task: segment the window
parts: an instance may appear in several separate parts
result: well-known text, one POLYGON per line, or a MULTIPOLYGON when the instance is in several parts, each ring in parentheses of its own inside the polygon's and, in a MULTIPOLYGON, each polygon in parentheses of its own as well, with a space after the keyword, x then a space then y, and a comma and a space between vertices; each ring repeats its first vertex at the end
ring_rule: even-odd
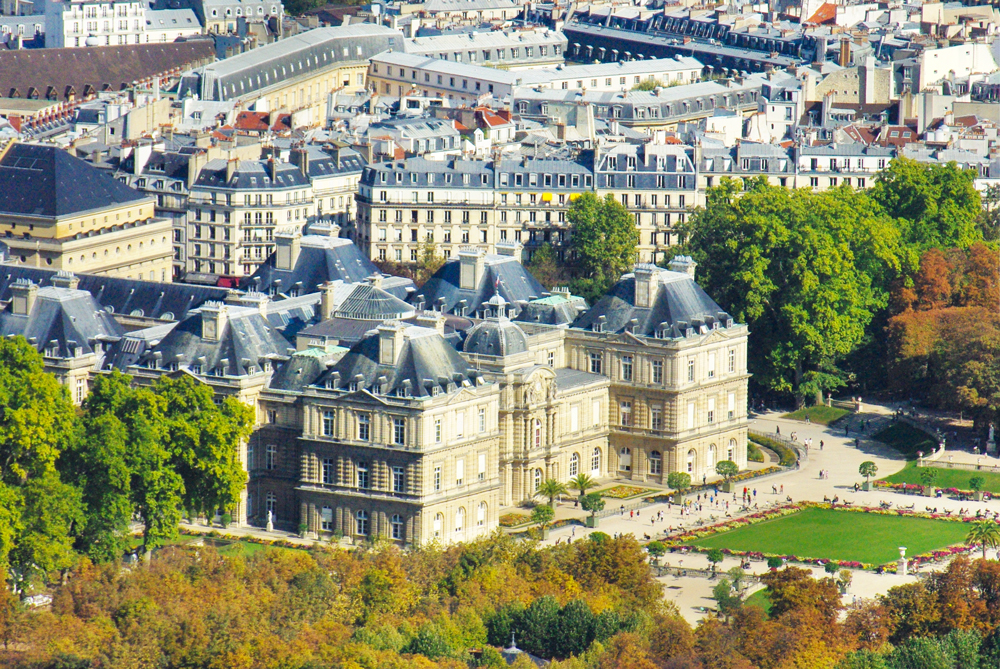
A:
POLYGON ((733 420, 735 416, 736 404, 736 397, 735 393, 729 393, 727 400, 728 405, 727 410, 727 416, 728 420, 733 420))
POLYGON ((441 490, 441 477, 442 471, 440 465, 434 466, 433 477, 433 488, 436 492, 441 490))
POLYGON ((266 510, 269 515, 268 520, 277 520, 276 507, 277 500, 274 493, 268 492, 266 496, 266 510))
POLYGON ((692 383, 695 379, 695 364, 693 359, 688 361, 687 376, 687 380, 692 383))
POLYGON ((442 439, 442 422, 440 418, 436 419, 435 418, 434 427, 435 443, 441 443, 442 439))
POLYGON ((707 419, 707 423, 712 423, 714 422, 716 403, 715 398, 709 398, 708 401, 707 419))
POLYGON ((536 419, 534 422, 534 448, 540 448, 541 444, 541 425, 540 421, 536 419))
POLYGON ((485 480, 486 474, 486 454, 481 452, 478 456, 478 472, 477 477, 479 481, 485 480))
POLYGON ((255 465, 254 456, 254 446, 252 440, 247 443, 246 458, 247 466, 248 470, 252 469, 255 465))
POLYGON ((367 511, 359 510, 356 515, 356 534, 360 536, 367 536, 369 531, 369 521, 367 511))
POLYGON ((533 481, 533 491, 537 493, 540 489, 543 479, 543 473, 542 469, 538 468, 534 470, 533 481))
POLYGON ((649 453, 649 470, 651 475, 658 475, 662 473, 662 457, 660 452, 655 450, 649 453))
POLYGON ((268 410, 267 415, 268 423, 273 424, 277 423, 277 410, 268 410))
POLYGON ((601 408, 599 399, 592 402, 592 426, 599 426, 601 422, 602 418, 601 408))
POLYGON ((621 447, 619 454, 619 470, 627 472, 631 471, 631 450, 627 447, 621 447))
POLYGON ((435 537, 439 537, 441 535, 443 524, 443 514, 437 513, 434 518, 433 525, 433 533, 435 537))
POLYGON ((370 479, 369 478, 369 471, 367 463, 361 461, 357 466, 357 487, 360 488, 365 489, 369 488, 370 479))
POLYGON ((695 426, 695 402, 689 402, 687 407, 688 418, 687 425, 688 429, 693 429, 695 426))
POLYGON ((600 475, 601 465, 601 454, 600 449, 595 447, 592 454, 591 469, 592 474, 596 475, 600 475))
POLYGON ((480 408, 478 414, 479 421, 478 422, 478 432, 482 433, 486 432, 486 408, 480 408))
POLYGON ((651 364, 651 379, 653 384, 659 385, 663 383, 663 361, 655 360, 651 364))
POLYGON ((370 418, 369 414, 363 413, 358 415, 358 439, 362 441, 370 441, 370 418))
POLYGON ((651 407, 650 417, 650 426, 652 430, 662 430, 663 428, 662 411, 660 407, 651 407))
POLYGON ((465 521, 466 512, 464 507, 460 507, 456 512, 455 521, 455 525, 454 532, 460 532, 464 531, 465 521))
POLYGON ((622 356, 621 361, 621 372, 622 380, 627 381, 631 381, 632 379, 633 360, 632 356, 622 356))
POLYGON ((736 354, 735 349, 730 349, 728 352, 728 373, 735 373, 736 361, 736 354))
POLYGON ((332 459, 324 459, 322 462, 322 482, 325 484, 332 484, 336 481, 334 479, 335 473, 335 461, 332 459))
POLYGON ((393 443, 396 445, 405 445, 406 435, 405 419, 401 418, 393 418, 393 443))
POLYGON ((334 432, 335 416, 333 411, 323 411, 322 428, 322 436, 333 436, 334 432))
POLYGON ((696 451, 693 449, 688 451, 687 458, 687 465, 686 469, 689 474, 693 474, 695 470, 696 455, 696 451))
POLYGON ((727 460, 735 462, 734 455, 735 457, 736 447, 737 443, 735 439, 731 439, 729 443, 727 454, 727 460))
POLYGON ((321 529, 325 531, 333 531, 333 512, 331 507, 325 506, 321 510, 321 529))
POLYGON ((488 508, 486 502, 480 502, 477 509, 477 526, 481 527, 485 525, 487 517, 488 508))
POLYGON ((555 356, 554 352, 550 351, 549 351, 547 355, 547 363, 548 367, 553 368, 555 359, 554 361, 555 356))
POLYGON ((593 352, 589 354, 590 362, 590 373, 601 374, 602 362, 602 353, 593 352))
POLYGON ((620 417, 622 426, 628 426, 632 424, 632 405, 631 401, 620 401, 620 417))
POLYGON ((463 485, 464 481, 465 470, 465 466, 464 459, 457 459, 456 462, 456 485, 463 485))
POLYGON ((266 447, 265 469, 270 470, 276 469, 277 451, 277 446, 273 444, 268 444, 266 447))
POLYGON ((707 378, 715 378, 716 357, 716 353, 711 351, 708 355, 708 361, 707 378))
POLYGON ((579 405, 572 405, 570 408, 570 422, 569 429, 571 433, 575 433, 579 431, 579 405))
POLYGON ((404 525, 401 516, 398 514, 394 514, 391 518, 390 522, 391 528, 391 537, 395 540, 400 540, 404 539, 404 525))

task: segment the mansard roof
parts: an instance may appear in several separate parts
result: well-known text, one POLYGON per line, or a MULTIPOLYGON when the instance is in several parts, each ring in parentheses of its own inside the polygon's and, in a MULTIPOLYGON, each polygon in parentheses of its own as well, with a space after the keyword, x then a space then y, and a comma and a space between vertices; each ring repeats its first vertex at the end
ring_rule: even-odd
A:
POLYGON ((484 270, 477 286, 472 289, 461 289, 461 262, 459 258, 450 259, 408 300, 413 305, 423 304, 424 308, 453 313, 460 316, 471 316, 488 307, 485 303, 495 295, 500 295, 508 304, 520 306, 532 300, 545 296, 548 292, 523 266, 514 256, 484 254, 484 270))
POLYGON ((89 292, 76 289, 48 286, 38 290, 29 315, 14 314, 10 305, 0 313, 0 336, 23 335, 38 351, 51 351, 53 344, 57 349, 57 357, 69 358, 75 357, 76 349, 85 354, 97 352, 98 342, 109 344, 119 339, 125 332, 110 314, 100 308, 89 292))

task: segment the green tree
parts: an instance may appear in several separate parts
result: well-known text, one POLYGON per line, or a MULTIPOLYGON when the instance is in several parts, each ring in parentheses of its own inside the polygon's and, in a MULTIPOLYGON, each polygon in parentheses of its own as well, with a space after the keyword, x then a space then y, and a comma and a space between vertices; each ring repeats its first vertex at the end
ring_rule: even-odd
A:
POLYGON ((570 243, 577 280, 574 284, 576 293, 591 301, 598 300, 621 275, 631 269, 636 259, 636 249, 639 242, 639 233, 632 216, 625 207, 610 194, 601 199, 591 192, 585 192, 575 199, 565 216, 571 227, 571 239, 570 243))
POLYGON ((662 86, 662 83, 656 79, 646 79, 634 85, 631 90, 634 91, 644 91, 646 92, 655 90, 658 87, 662 86))
POLYGON ((564 284, 567 280, 565 268, 560 263, 555 252, 550 244, 545 243, 532 252, 530 260, 525 264, 525 268, 548 290, 564 284))
POLYGON ((568 490, 566 485, 554 479, 545 479, 541 484, 536 494, 548 498, 550 507, 555 508, 555 502, 557 497, 561 495, 566 494, 568 490))
POLYGON ((706 209, 696 212, 684 227, 687 251, 699 264, 699 284, 739 321, 747 323, 754 339, 750 349, 749 368, 756 381, 772 391, 791 394, 802 407, 806 396, 820 397, 823 392, 840 387, 844 382, 839 363, 865 341, 866 331, 876 312, 887 306, 889 284, 916 264, 916 255, 904 246, 894 222, 876 208, 865 194, 843 187, 821 193, 771 186, 764 177, 745 180, 743 185, 728 179, 708 191, 706 209))
POLYGON ((936 247, 943 248, 968 246, 982 237, 977 225, 983 210, 981 198, 975 187, 976 170, 962 170, 954 163, 940 165, 919 162, 905 158, 895 158, 886 169, 879 171, 869 192, 871 198, 887 213, 900 221, 904 241, 921 248, 936 247))
POLYGON ((981 476, 974 476, 970 478, 969 485, 971 490, 978 492, 982 490, 985 486, 985 478, 981 476))
POLYGON ((739 595, 734 589, 731 583, 728 579, 723 578, 712 590, 712 597, 717 603, 720 613, 728 617, 741 607, 742 601, 739 595))
POLYGON ((1000 547, 1000 525, 996 522, 992 520, 978 520, 971 523, 966 538, 966 542, 971 545, 978 544, 982 547, 983 558, 985 561, 987 548, 995 548, 1000 547))
POLYGON ((584 510, 591 512, 591 516, 594 516, 605 508, 606 502, 600 494, 595 492, 584 495, 581 501, 581 505, 584 510))
POLYGON ((646 546, 647 553, 654 559, 658 559, 666 553, 667 547, 663 542, 657 540, 649 542, 646 546))
POLYGON ((536 505, 532 511, 530 519, 544 529, 546 527, 551 523, 555 516, 555 511, 551 506, 545 505, 536 505))
POLYGON ((871 477, 876 475, 878 471, 877 465, 871 461, 865 461, 860 464, 859 469, 859 474, 865 477, 867 483, 871 477))
POLYGON ((889 655, 889 664, 894 669, 953 669, 955 665, 953 653, 949 645, 936 638, 930 637, 911 637, 895 648, 889 655))
POLYGON ((718 548, 710 549, 706 555, 707 560, 713 565, 713 567, 719 564, 724 560, 725 556, 722 550, 718 548))
POLYGON ((581 499, 587 494, 587 491, 598 486, 598 482, 586 473, 580 473, 569 481, 568 486, 570 489, 578 491, 581 499))
POLYGON ((229 510, 235 506, 246 483, 246 474, 239 458, 240 445, 249 437, 252 427, 252 410, 237 399, 228 396, 218 407, 214 402, 212 389, 188 376, 174 378, 162 377, 154 387, 155 393, 165 401, 164 408, 168 436, 167 443, 174 468, 184 482, 183 502, 185 507, 209 515, 218 510, 229 510))
POLYGON ((880 653, 869 650, 859 650, 847 654, 836 666, 836 669, 891 669, 885 657, 880 653))
POLYGON ((682 494, 686 490, 691 487, 691 478, 689 474, 685 472, 674 471, 668 474, 667 483, 668 487, 682 494))
POLYGON ((556 623, 555 632, 550 641, 548 657, 557 657, 564 658, 580 654, 587 650, 596 637, 596 618, 585 600, 575 599, 567 603, 560 612, 556 623))
POLYGON ((920 476, 920 480, 925 487, 932 487, 937 477, 937 471, 932 467, 925 467, 921 469, 920 476))
POLYGON ((739 473, 739 467, 735 462, 728 460, 723 460, 718 462, 715 466, 716 473, 724 478, 725 481, 728 482, 739 473))
POLYGON ((445 262, 445 258, 437 252, 437 247, 431 240, 426 240, 420 245, 416 271, 416 283, 421 286, 435 274, 445 262))

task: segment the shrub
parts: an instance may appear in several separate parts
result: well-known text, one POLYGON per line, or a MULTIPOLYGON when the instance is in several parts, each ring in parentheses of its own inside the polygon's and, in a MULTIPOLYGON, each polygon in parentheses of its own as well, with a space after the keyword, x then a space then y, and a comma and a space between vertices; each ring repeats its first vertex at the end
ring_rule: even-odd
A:
POLYGON ((224 513, 221 517, 221 522, 223 529, 227 529, 232 522, 232 516, 228 513, 224 513))
POLYGON ((679 472, 675 471, 668 474, 667 485, 672 489, 682 492, 691 487, 691 476, 685 472, 679 472))
POLYGON ((769 569, 777 569, 781 567, 784 562, 783 558, 779 557, 772 557, 767 559, 767 565, 769 569))
POLYGON ((748 441, 747 448, 747 459, 751 462, 761 463, 765 462, 765 458, 764 453, 760 450, 758 446, 751 441, 748 441))
POLYGON ((970 478, 969 485, 970 489, 976 492, 981 491, 985 486, 985 478, 980 476, 975 476, 970 478))
POLYGON ((782 443, 764 436, 755 435, 752 436, 751 441, 758 445, 769 449, 775 452, 779 458, 779 465, 787 467, 794 466, 798 458, 797 453, 792 449, 782 443))

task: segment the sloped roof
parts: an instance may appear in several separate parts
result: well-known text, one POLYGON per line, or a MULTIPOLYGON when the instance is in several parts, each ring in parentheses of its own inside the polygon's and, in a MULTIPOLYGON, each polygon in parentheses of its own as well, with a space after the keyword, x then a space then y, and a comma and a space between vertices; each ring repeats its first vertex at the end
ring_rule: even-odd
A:
POLYGON ((96 341, 101 340, 109 343, 123 335, 124 331, 111 315, 101 309, 88 292, 82 290, 50 286, 39 289, 31 312, 27 316, 14 314, 10 305, 0 313, 0 336, 22 335, 32 343, 37 350, 42 351, 48 348, 50 342, 56 342, 58 347, 58 357, 73 357, 71 343, 86 353, 94 353, 96 341))
POLYGON ((562 294, 554 294, 550 296, 528 302, 516 317, 515 321, 547 324, 552 325, 570 325, 587 306, 583 298, 575 296, 566 296, 562 294))
POLYGON ((425 307, 439 310, 443 300, 444 311, 464 315, 459 311, 464 307, 466 315, 472 316, 493 296, 499 294, 509 304, 521 304, 544 296, 547 291, 514 257, 488 254, 484 256, 484 271, 478 286, 474 289, 460 289, 460 260, 456 258, 449 259, 408 301, 412 304, 423 302, 425 307), (464 299, 465 305, 459 305, 464 299))
POLYGON ((19 215, 53 217, 68 216, 83 212, 151 199, 147 196, 118 181, 103 171, 57 147, 15 143, 0 160, 0 213, 19 215))
POLYGON ((269 384, 270 389, 288 391, 299 391, 312 384, 326 371, 330 363, 338 355, 344 352, 344 348, 331 352, 308 349, 309 350, 296 352, 289 360, 285 362, 276 370, 269 384))
POLYGON ((339 305, 333 313, 337 317, 361 320, 390 320, 410 317, 415 314, 414 308, 410 305, 385 291, 367 283, 361 283, 356 285, 350 293, 339 305))

